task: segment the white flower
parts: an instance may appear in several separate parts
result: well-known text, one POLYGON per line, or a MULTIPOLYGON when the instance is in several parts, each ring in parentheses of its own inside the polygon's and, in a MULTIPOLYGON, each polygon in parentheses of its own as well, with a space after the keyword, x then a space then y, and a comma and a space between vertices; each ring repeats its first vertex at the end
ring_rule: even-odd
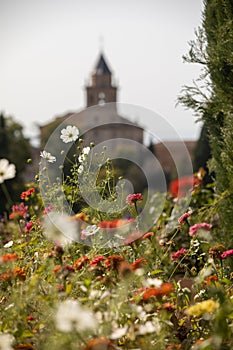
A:
POLYGON ((82 332, 86 330, 96 330, 97 323, 94 314, 88 309, 84 308, 79 304, 77 300, 68 299, 60 303, 57 310, 55 317, 56 328, 62 332, 69 332, 73 331, 82 332))
POLYGON ((16 174, 16 168, 14 164, 10 164, 8 160, 4 158, 2 159, 0 159, 0 183, 3 183, 5 180, 14 178, 16 174))
POLYGON ((158 333, 161 329, 161 327, 157 318, 153 323, 151 321, 147 321, 144 325, 139 325, 138 334, 143 335, 148 333, 152 333, 156 332, 158 333))
POLYGON ((59 213, 52 210, 49 214, 44 217, 42 222, 44 229, 44 233, 47 238, 55 243, 59 244, 63 246, 64 245, 70 244, 74 241, 77 240, 77 227, 75 222, 70 220, 70 218, 68 215, 59 213))
POLYGON ((78 159, 81 164, 86 158, 90 151, 90 147, 84 147, 81 154, 80 155, 78 159))
POLYGON ((61 135, 60 137, 64 143, 67 143, 72 142, 77 140, 79 136, 79 129, 75 126, 68 125, 66 128, 61 130, 61 135))
POLYGON ((163 283, 162 280, 155 278, 148 278, 144 281, 143 285, 146 287, 152 287, 159 288, 162 284, 163 283))
POLYGON ((6 243, 3 247, 5 248, 9 248, 12 247, 13 243, 13 240, 10 240, 10 241, 6 243))
POLYGON ((81 239, 84 239, 95 234, 99 231, 99 227, 98 227, 95 225, 91 225, 87 226, 83 231, 82 229, 81 235, 81 239))
POLYGON ((13 350, 15 349, 11 346, 14 342, 14 337, 11 335, 7 333, 0 333, 0 350, 13 350))
POLYGON ((128 326, 126 326, 124 327, 115 329, 111 335, 110 334, 110 339, 114 340, 117 339, 118 339, 124 336, 126 333, 128 329, 128 326))
POLYGON ((56 162, 56 157, 51 155, 52 154, 44 150, 41 152, 40 153, 40 157, 41 157, 51 163, 56 162))

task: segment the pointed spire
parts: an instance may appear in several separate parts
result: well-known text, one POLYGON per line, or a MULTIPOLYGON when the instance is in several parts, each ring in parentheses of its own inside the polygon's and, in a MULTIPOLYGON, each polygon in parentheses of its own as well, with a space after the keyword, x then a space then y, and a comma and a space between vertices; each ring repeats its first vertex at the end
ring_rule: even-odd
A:
POLYGON ((95 73, 98 74, 110 74, 111 76, 111 72, 109 68, 103 55, 103 53, 101 53, 98 61, 95 67, 95 73))

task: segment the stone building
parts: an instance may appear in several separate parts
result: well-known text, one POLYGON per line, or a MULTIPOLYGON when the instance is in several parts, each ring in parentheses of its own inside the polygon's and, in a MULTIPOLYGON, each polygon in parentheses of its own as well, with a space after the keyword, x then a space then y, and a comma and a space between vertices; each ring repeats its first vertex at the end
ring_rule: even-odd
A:
POLYGON ((143 143, 143 128, 120 115, 117 110, 117 95, 118 87, 113 84, 113 78, 112 73, 104 57, 103 53, 101 53, 98 59, 90 78, 90 80, 86 86, 86 108, 78 112, 70 112, 56 118, 56 119, 45 125, 40 127, 41 143, 41 147, 43 148, 54 129, 56 129, 62 123, 76 125, 79 129, 81 134, 84 139, 86 144, 93 142, 96 144, 109 140, 120 138, 133 140, 141 144, 143 143))

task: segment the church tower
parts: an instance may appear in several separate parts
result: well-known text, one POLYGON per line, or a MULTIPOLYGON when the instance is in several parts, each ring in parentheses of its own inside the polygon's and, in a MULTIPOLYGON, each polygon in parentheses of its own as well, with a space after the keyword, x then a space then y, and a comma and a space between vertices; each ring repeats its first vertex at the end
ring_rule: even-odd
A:
POLYGON ((117 102, 117 87, 112 85, 112 75, 111 71, 108 66, 102 53, 101 53, 93 72, 91 76, 91 81, 90 85, 86 86, 87 106, 88 107, 96 105, 103 105, 110 102, 117 102))

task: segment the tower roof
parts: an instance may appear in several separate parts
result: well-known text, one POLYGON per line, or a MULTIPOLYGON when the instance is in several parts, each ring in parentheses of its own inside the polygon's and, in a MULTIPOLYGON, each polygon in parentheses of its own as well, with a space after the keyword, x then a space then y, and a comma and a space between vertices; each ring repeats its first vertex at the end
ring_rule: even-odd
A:
POLYGON ((108 66, 102 53, 101 53, 98 61, 95 67, 95 73, 98 74, 111 74, 111 72, 108 66))

